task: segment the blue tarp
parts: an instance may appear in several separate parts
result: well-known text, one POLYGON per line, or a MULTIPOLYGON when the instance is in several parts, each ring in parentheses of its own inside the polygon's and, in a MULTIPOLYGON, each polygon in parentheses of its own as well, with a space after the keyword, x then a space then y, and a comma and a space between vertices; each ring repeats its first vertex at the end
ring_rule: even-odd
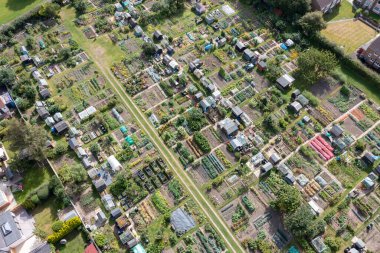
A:
POLYGON ((283 42, 280 46, 282 49, 287 50, 288 50, 288 48, 283 42))

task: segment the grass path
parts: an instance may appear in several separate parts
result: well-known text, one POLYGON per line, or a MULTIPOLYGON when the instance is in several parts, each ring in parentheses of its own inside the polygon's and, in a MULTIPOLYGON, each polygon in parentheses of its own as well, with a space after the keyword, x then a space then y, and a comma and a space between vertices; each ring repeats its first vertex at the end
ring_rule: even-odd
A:
POLYGON ((66 27, 73 34, 73 39, 77 41, 82 48, 86 51, 103 74, 114 90, 119 96, 121 100, 132 114, 134 116, 142 130, 148 135, 155 146, 161 154, 162 157, 170 168, 171 168, 175 175, 184 186, 204 213, 226 243, 231 252, 245 252, 243 248, 232 232, 219 214, 217 209, 210 203, 202 192, 198 188, 183 168, 182 164, 178 160, 175 155, 163 142, 156 131, 145 116, 133 102, 132 98, 126 94, 121 84, 114 76, 110 70, 110 64, 112 61, 108 60, 112 55, 105 54, 108 59, 104 59, 104 54, 100 53, 100 54, 93 48, 98 48, 95 41, 92 43, 85 38, 83 33, 74 25, 71 18, 73 17, 73 11, 66 8, 63 11, 62 16, 63 22, 66 27))

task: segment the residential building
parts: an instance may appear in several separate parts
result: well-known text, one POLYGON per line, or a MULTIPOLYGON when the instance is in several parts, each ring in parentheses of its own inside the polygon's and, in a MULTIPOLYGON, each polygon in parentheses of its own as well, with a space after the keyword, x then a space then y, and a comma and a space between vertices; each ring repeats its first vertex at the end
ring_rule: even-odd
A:
POLYGON ((379 36, 369 45, 367 49, 362 52, 359 57, 369 66, 377 70, 380 70, 380 36, 379 36))
POLYGON ((332 12, 333 9, 339 5, 340 5, 341 1, 342 0, 312 0, 312 9, 315 11, 320 11, 325 14, 326 13, 332 12))

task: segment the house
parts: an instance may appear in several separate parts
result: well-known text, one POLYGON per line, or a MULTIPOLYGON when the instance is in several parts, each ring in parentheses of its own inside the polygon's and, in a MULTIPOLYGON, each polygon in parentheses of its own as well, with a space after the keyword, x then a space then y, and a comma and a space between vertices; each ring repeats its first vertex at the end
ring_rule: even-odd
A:
POLYGON ((69 220, 73 218, 78 217, 78 215, 76 211, 74 210, 72 210, 68 212, 62 216, 62 220, 65 221, 69 220))
POLYGON ((167 54, 171 56, 172 55, 176 52, 175 51, 173 47, 169 45, 165 48, 167 49, 167 54))
MULTIPOLYGON (((368 48, 361 53, 359 57, 369 66, 377 70, 380 70, 380 37, 377 37, 376 39, 372 41, 372 42, 368 47, 368 48)), ((380 8, 379 6, 379 10, 380 12, 380 8)))
POLYGON ((235 116, 233 117, 239 118, 243 113, 242 109, 240 107, 236 106, 232 108, 232 114, 235 116))
POLYGON ((191 229, 195 227, 196 224, 194 220, 191 216, 191 215, 181 208, 179 208, 172 212, 170 219, 170 221, 171 225, 178 236, 182 235, 191 229))
POLYGON ((119 3, 115 3, 114 6, 115 6, 115 10, 119 12, 122 12, 123 10, 123 6, 119 3))
POLYGON ((266 174, 267 173, 272 169, 273 169, 273 167, 272 163, 268 162, 265 163, 265 164, 261 166, 261 170, 262 174, 266 174))
POLYGON ((58 113, 55 113, 53 117, 55 121, 57 121, 58 122, 63 120, 63 117, 61 113, 60 112, 56 112, 58 113))
POLYGON ((313 11, 320 11, 325 14, 326 13, 330 13, 336 6, 340 5, 341 1, 342 0, 312 0, 312 7, 313 11))
POLYGON ((379 1, 373 0, 354 0, 354 4, 359 8, 363 8, 361 9, 366 10, 374 13, 375 14, 380 15, 380 5, 379 1))
POLYGON ((165 56, 164 54, 163 60, 162 60, 164 65, 168 66, 171 61, 172 61, 172 57, 170 55, 166 54, 165 56))
POLYGON ((196 59, 191 62, 190 61, 189 68, 190 72, 194 72, 197 69, 201 68, 201 67, 203 64, 200 59, 196 58, 198 59, 196 59))
POLYGON ((321 253, 325 252, 328 248, 325 244, 322 237, 320 236, 319 236, 315 238, 311 241, 311 243, 313 247, 317 253, 321 253))
POLYGON ((238 126, 235 121, 229 118, 227 118, 219 122, 219 124, 222 130, 226 135, 229 139, 230 138, 234 136, 238 133, 239 129, 238 126))
POLYGON ((38 82, 39 86, 46 87, 48 87, 48 83, 47 83, 46 79, 38 79, 38 82))
POLYGON ((256 55, 253 51, 249 49, 245 49, 243 52, 243 57, 246 61, 250 61, 250 62, 254 60, 256 55))
POLYGON ((291 97, 294 101, 301 93, 299 89, 294 90, 291 94, 291 97))
POLYGON ((370 152, 367 152, 363 155, 362 160, 369 166, 373 166, 376 161, 376 157, 370 152))
POLYGON ((263 72, 264 71, 267 69, 267 65, 265 61, 259 61, 257 65, 259 71, 263 72))
POLYGON ((0 214, 0 230, 1 228, 0 237, 0 252, 17 252, 16 248, 34 235, 34 231, 35 227, 34 224, 34 220, 25 210, 21 209, 22 210, 16 213, 6 211, 0 214))
POLYGON ((269 160, 272 164, 276 164, 280 162, 281 158, 277 153, 273 153, 270 157, 269 160))
POLYGON ((246 127, 247 127, 252 124, 252 120, 251 119, 248 115, 247 113, 243 112, 240 116, 240 120, 242 124, 246 127))
POLYGON ((113 171, 118 171, 124 168, 122 166, 120 163, 115 157, 116 156, 112 155, 107 158, 107 161, 109 165, 113 171))
POLYGON ((78 147, 80 146, 80 145, 76 138, 73 137, 69 139, 69 145, 72 150, 74 150, 78 147))
POLYGON ((106 223, 107 219, 103 211, 101 209, 100 211, 96 213, 96 217, 95 217, 97 225, 99 226, 103 226, 106 223))
POLYGON ((116 206, 113 200, 113 199, 112 195, 108 194, 104 195, 101 199, 102 203, 103 201, 104 206, 106 209, 107 210, 111 210, 115 208, 116 206))
POLYGON ((205 13, 206 12, 206 8, 201 2, 197 2, 195 6, 195 12, 197 15, 201 15, 205 13))
POLYGON ((308 105, 309 104, 309 100, 303 95, 301 94, 296 98, 296 102, 297 101, 304 107, 308 105))
POLYGON ((335 137, 340 137, 343 133, 344 132, 343 128, 339 125, 334 125, 330 130, 329 132, 335 137))
POLYGON ((243 52, 245 49, 246 51, 246 47, 244 43, 239 41, 238 41, 235 46, 235 47, 238 52, 243 52))
POLYGON ((302 106, 299 102, 295 101, 293 102, 289 105, 289 108, 295 113, 299 113, 303 107, 302 106))
POLYGON ((290 87, 291 87, 291 86, 295 80, 293 77, 288 74, 286 74, 282 75, 280 78, 279 77, 276 81, 280 88, 284 90, 290 87))
POLYGON ((215 22, 215 19, 212 15, 208 14, 210 15, 206 15, 205 20, 205 22, 209 25, 210 25, 215 22))
POLYGON ((84 253, 98 253, 98 251, 93 243, 91 243, 85 248, 84 253))
POLYGON ((363 186, 368 190, 373 188, 375 184, 375 183, 370 177, 366 177, 362 182, 363 186))
POLYGON ((32 72, 32 74, 33 78, 37 81, 42 78, 42 76, 38 70, 36 70, 32 72))
POLYGON ((206 100, 208 99, 203 99, 199 104, 202 109, 202 110, 204 113, 209 112, 207 111, 211 108, 211 104, 206 100))
POLYGON ((38 67, 42 64, 42 60, 37 56, 34 56, 32 59, 33 62, 36 67, 38 67))
POLYGON ((49 90, 45 88, 41 88, 43 89, 40 89, 39 93, 42 99, 47 99, 52 96, 51 95, 51 94, 49 90))
POLYGON ((159 41, 163 39, 163 35, 159 30, 155 30, 155 32, 153 34, 153 38, 154 40, 159 41))
POLYGON ((176 72, 177 71, 179 71, 179 64, 173 59, 169 64, 169 66, 172 70, 176 72))
POLYGON ((122 212, 120 208, 117 208, 113 209, 110 213, 112 218, 115 219, 119 218, 122 214, 122 212))
POLYGON ((91 168, 92 168, 92 164, 90 160, 89 161, 88 157, 84 157, 82 160, 82 163, 86 170, 87 170, 91 168))
POLYGON ((143 31, 141 27, 138 25, 134 27, 134 33, 136 37, 141 37, 143 35, 143 31))
POLYGON ((39 116, 43 119, 46 119, 49 115, 50 117, 50 115, 46 108, 44 107, 39 107, 41 108, 37 108, 37 112, 39 116))
POLYGON ((54 125, 54 129, 56 132, 56 133, 60 135, 67 131, 69 128, 68 124, 65 121, 61 121, 59 122, 54 125))
POLYGON ((52 127, 55 123, 54 119, 52 118, 54 117, 47 117, 45 120, 46 125, 50 127, 52 127))

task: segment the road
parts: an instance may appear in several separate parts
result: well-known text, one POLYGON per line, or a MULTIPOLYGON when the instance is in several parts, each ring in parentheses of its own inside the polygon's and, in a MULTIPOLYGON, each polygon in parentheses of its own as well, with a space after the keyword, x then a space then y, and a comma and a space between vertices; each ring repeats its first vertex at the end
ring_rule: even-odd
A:
POLYGON ((150 138, 150 139, 168 166, 172 171, 191 196, 225 242, 227 247, 232 252, 240 253, 245 251, 239 242, 218 212, 218 211, 198 188, 196 185, 186 172, 183 167, 174 154, 164 143, 153 126, 132 100, 130 96, 126 94, 122 85, 116 78, 111 71, 109 66, 103 66, 105 65, 101 55, 96 52, 91 45, 92 43, 96 43, 85 38, 83 33, 77 28, 69 23, 73 20, 66 20, 63 16, 63 23, 69 24, 66 27, 72 32, 73 37, 86 52, 90 57, 110 84, 110 85, 133 116, 141 128, 150 138))

